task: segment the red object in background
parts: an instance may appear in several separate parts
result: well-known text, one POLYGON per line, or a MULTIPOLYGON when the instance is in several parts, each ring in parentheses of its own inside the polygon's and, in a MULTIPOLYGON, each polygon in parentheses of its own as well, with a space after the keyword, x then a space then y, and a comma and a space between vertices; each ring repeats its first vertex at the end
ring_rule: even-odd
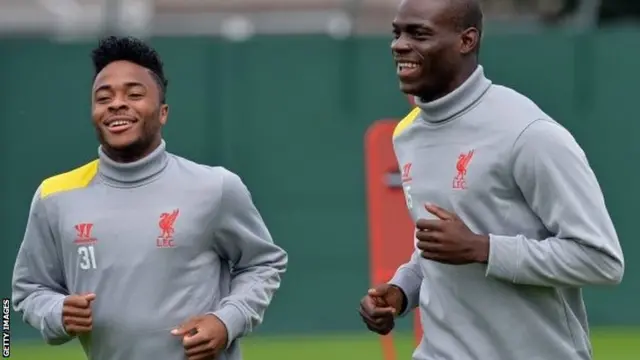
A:
MULTIPOLYGON (((367 187, 370 261, 370 277, 373 286, 389 281, 399 266, 409 260, 414 248, 414 224, 409 215, 403 191, 401 185, 399 167, 397 163, 393 149, 392 140, 393 132, 398 121, 394 120, 381 120, 373 124, 367 131, 365 137, 365 159, 367 187)), ((381 337, 384 360, 396 360, 396 354, 392 334, 381 337)), ((422 333, 418 310, 415 312, 414 325, 417 341, 421 338, 422 333)))

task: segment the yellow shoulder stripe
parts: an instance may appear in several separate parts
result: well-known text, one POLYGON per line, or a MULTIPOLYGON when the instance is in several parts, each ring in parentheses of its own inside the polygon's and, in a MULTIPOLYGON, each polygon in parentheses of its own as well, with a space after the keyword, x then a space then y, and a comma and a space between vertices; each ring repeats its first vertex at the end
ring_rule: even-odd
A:
POLYGON ((40 196, 43 198, 61 192, 87 187, 97 173, 98 167, 98 159, 73 170, 48 178, 42 182, 40 196))
POLYGON ((420 108, 416 107, 403 119, 397 124, 394 130, 393 135, 394 138, 401 134, 405 129, 413 123, 420 113, 420 108))

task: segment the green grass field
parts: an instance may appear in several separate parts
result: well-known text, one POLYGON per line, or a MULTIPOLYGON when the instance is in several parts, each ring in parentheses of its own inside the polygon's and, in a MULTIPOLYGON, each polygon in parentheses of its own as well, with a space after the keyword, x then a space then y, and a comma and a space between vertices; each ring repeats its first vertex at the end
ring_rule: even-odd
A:
MULTIPOLYGON (((343 335, 308 337, 266 337, 246 338, 243 344, 244 360, 345 360, 382 360, 379 342, 376 336, 367 334, 343 335)), ((594 330, 592 336, 595 356, 595 360, 638 360, 640 356, 640 329, 633 330, 594 330)), ((50 347, 45 345, 30 343, 13 343, 11 359, 20 360, 81 360, 85 359, 78 344, 74 342, 60 347, 50 347)), ((396 335, 398 352, 398 360, 410 360, 413 344, 411 334, 396 335)))

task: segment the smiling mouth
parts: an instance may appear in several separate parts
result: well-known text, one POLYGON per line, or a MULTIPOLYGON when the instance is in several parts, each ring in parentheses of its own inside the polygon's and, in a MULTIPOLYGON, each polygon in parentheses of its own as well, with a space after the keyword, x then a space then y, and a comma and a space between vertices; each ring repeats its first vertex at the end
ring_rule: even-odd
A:
POLYGON ((135 122, 134 121, 128 120, 117 120, 111 122, 106 126, 109 128, 113 128, 121 126, 131 125, 135 122))
POLYGON ((114 119, 106 121, 104 124, 109 131, 113 133, 121 133, 131 128, 137 122, 135 119, 131 119, 127 118, 128 119, 114 119))
POLYGON ((397 62, 396 68, 397 74, 400 78, 412 77, 418 74, 419 72, 420 66, 418 63, 414 62, 400 61, 401 62, 397 62))

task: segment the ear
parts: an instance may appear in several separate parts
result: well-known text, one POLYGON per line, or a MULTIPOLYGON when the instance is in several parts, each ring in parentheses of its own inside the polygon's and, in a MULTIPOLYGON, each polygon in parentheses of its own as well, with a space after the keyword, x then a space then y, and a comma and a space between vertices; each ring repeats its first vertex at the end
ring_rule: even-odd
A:
POLYGON ((464 55, 474 52, 477 48, 479 44, 481 35, 477 28, 472 27, 467 29, 461 34, 460 39, 460 53, 464 55))
POLYGON ((169 112, 169 106, 166 104, 162 104, 164 105, 161 105, 159 117, 160 122, 163 126, 166 124, 169 112))

